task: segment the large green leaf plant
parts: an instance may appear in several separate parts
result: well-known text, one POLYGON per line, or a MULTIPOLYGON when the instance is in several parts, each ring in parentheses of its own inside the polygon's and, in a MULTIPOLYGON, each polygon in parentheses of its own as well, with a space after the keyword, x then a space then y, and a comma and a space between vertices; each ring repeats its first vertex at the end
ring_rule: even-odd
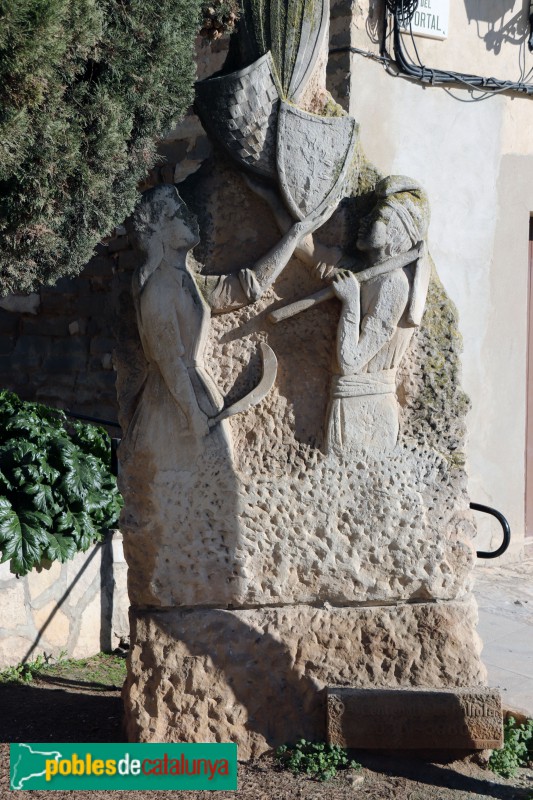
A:
POLYGON ((103 428, 69 421, 63 412, 35 403, 24 402, 11 392, 0 390, 0 562, 10 561, 10 570, 17 575, 25 575, 34 567, 46 562, 57 561, 64 562, 102 539, 105 530, 117 524, 122 502, 111 468, 111 441, 103 428))

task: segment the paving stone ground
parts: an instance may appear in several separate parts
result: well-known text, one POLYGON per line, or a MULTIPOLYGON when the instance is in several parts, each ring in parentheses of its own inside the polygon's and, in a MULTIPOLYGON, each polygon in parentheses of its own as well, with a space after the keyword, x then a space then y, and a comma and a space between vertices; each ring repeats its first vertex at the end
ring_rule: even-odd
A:
POLYGON ((475 592, 479 607, 479 632, 484 644, 482 659, 488 669, 490 686, 500 688, 504 706, 523 711, 533 718, 533 558, 529 558, 518 563, 499 566, 477 565, 475 592))

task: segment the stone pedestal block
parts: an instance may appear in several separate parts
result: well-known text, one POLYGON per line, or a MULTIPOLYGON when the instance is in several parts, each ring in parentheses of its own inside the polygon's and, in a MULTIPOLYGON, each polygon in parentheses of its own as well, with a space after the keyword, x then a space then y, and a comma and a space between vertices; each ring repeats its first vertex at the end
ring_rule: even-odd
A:
POLYGON ((344 747, 359 749, 421 750, 456 751, 500 748, 503 744, 503 721, 500 695, 498 690, 478 688, 472 689, 463 688, 432 690, 410 689, 366 689, 332 688, 328 690, 328 742, 344 747))
POLYGON ((301 737, 318 740, 326 739, 326 692, 328 686, 387 687, 439 687, 482 686, 486 673, 479 659, 480 641, 475 631, 476 609, 472 597, 459 601, 372 607, 313 607, 302 605, 244 610, 199 609, 148 612, 132 611, 132 648, 128 678, 124 690, 128 740, 146 742, 195 741, 199 742, 230 741, 238 743, 241 761, 261 754, 269 749, 301 737))

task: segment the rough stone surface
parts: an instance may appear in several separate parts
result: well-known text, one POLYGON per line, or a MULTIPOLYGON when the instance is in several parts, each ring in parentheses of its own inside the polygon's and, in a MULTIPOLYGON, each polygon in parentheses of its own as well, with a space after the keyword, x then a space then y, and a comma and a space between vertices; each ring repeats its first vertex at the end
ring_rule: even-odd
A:
MULTIPOLYGON (((193 479, 158 471, 158 462, 124 466, 121 479, 128 502, 122 521, 129 564, 130 598, 138 606, 243 605, 270 603, 382 601, 458 598, 470 589, 474 554, 471 541, 475 533, 463 469, 464 415, 468 405, 458 383, 460 340, 455 313, 435 275, 431 281, 426 312, 398 372, 399 438, 388 457, 325 455, 327 415, 340 304, 334 299, 276 326, 266 320, 270 310, 316 290, 322 284, 310 268, 295 258, 272 287, 253 306, 212 317, 204 360, 227 406, 252 389, 261 374, 257 343, 266 340, 278 357, 278 376, 272 392, 257 406, 229 421, 235 454, 233 467, 215 457, 196 465, 193 479)), ((202 242, 194 252, 206 272, 214 274, 228 273, 254 261, 277 241, 276 228, 268 211, 229 166, 222 163, 193 178, 183 193, 200 216, 202 242), (232 245, 232 209, 240 207, 239 251, 232 245), (253 222, 258 218, 265 220, 259 232, 253 222)), ((117 352, 122 420, 126 430, 147 373, 131 307, 123 315, 122 343, 117 352)), ((325 227, 324 236, 348 244, 357 226, 346 227, 343 209, 325 227)))
POLYGON ((386 686, 458 687, 482 685, 486 675, 479 659, 480 641, 475 631, 476 608, 471 598, 461 602, 406 604, 388 607, 348 608, 314 608, 305 605, 235 611, 217 609, 132 613, 132 646, 125 692, 127 734, 130 741, 234 741, 238 744, 241 761, 299 737, 324 741, 326 733, 326 686, 337 685, 365 687, 386 686))
POLYGON ((27 582, 29 589, 30 597, 32 601, 41 596, 61 578, 61 566, 60 562, 54 562, 47 568, 34 569, 27 575, 27 582))
POLYGON ((0 308, 12 312, 32 314, 37 314, 39 309, 40 301, 39 293, 32 293, 27 295, 12 295, 0 299, 0 308))
MULTIPOLYGON (((441 288, 424 245, 429 216, 423 188, 405 176, 380 176, 355 143, 348 159, 330 159, 334 179, 346 165, 343 200, 334 208, 322 203, 318 214, 299 202, 313 187, 309 159, 298 156, 298 180, 286 171, 304 220, 278 190, 244 174, 216 149, 211 157, 178 188, 189 208, 185 208, 171 186, 145 195, 132 223, 143 253, 118 253, 123 267, 119 335, 115 359, 123 436, 120 481, 127 502, 121 519, 132 606, 132 648, 125 693, 127 734, 132 741, 237 741, 243 760, 296 737, 325 738, 326 686, 452 687, 482 685, 485 679, 475 629, 475 605, 470 595, 474 532, 463 461, 465 399, 459 381, 460 340, 453 307, 441 288), (251 393, 261 380, 261 353, 267 343, 277 358, 277 376, 256 405, 241 405, 239 413, 220 424, 217 416, 251 393), (321 290, 332 298, 274 326, 270 312, 321 290), (134 273, 131 295, 126 288, 127 269, 134 273), (334 268, 350 266, 351 275, 334 268)), ((234 62, 230 105, 224 103, 224 122, 249 168, 264 144, 253 126, 266 127, 251 108, 257 99, 269 121, 270 109, 234 62), (241 147, 243 135, 255 147, 241 147)), ((334 119, 344 114, 324 89, 325 51, 317 60, 308 95, 302 94, 303 109, 334 119)), ((280 125, 275 168, 280 175, 283 129, 280 125)), ((261 5, 261 15, 276 5, 261 5)))
POLYGON ((5 667, 19 664, 27 655, 28 651, 28 644, 27 639, 23 636, 5 636, 0 639, 0 664, 5 667))
POLYGON ((68 641, 70 622, 68 616, 60 610, 56 602, 52 601, 39 609, 34 611, 33 616, 34 621, 37 628, 45 634, 46 640, 52 648, 56 649, 66 645, 68 641))
POLYGON ((0 619, 0 624, 3 629, 7 631, 11 631, 17 628, 21 623, 24 624, 26 620, 25 599, 24 587, 20 581, 16 582, 12 581, 3 585, 2 594, 2 613, 0 619))
POLYGON ((503 722, 500 693, 496 690, 478 688, 473 689, 433 690, 407 689, 395 690, 378 688, 374 689, 328 688, 328 741, 342 747, 359 749, 420 750, 479 750, 499 748, 503 746, 503 722))

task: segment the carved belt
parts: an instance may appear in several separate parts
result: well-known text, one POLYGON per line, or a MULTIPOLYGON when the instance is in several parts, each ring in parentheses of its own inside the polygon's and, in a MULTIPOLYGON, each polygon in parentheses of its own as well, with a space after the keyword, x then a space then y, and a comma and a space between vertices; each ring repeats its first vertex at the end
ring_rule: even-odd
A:
POLYGON ((351 398, 376 395, 395 393, 396 383, 396 370, 392 369, 373 373, 365 373, 350 375, 334 375, 332 379, 331 391, 331 395, 333 399, 351 398))

